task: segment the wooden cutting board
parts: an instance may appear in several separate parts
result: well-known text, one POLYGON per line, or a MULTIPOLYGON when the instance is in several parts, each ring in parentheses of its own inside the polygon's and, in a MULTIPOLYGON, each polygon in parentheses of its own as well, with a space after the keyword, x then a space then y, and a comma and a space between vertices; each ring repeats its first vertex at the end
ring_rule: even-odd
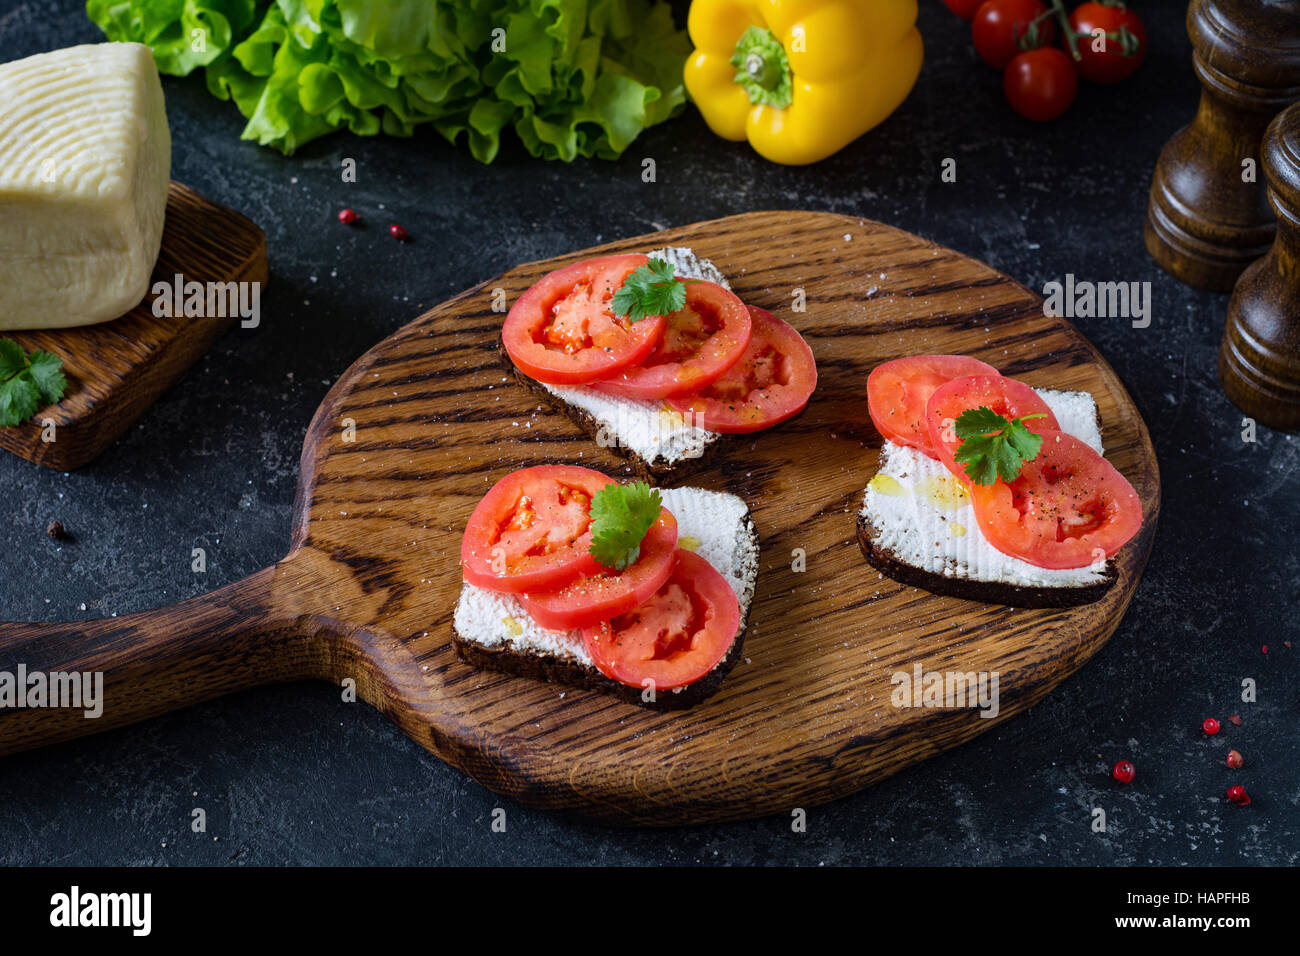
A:
MULTIPOLYGON (((69 386, 62 400, 19 426, 0 428, 0 447, 44 466, 64 471, 77 469, 94 459, 129 427, 237 320, 238 315, 167 318, 154 316, 152 291, 137 307, 117 320, 90 326, 22 332, 0 332, 0 337, 11 337, 29 352, 40 348, 61 357, 69 386)), ((151 280, 172 283, 179 272, 187 282, 267 282, 266 242, 262 230, 245 217, 175 181, 170 186, 161 250, 151 280)))
POLYGON ((332 387, 311 425, 303 453, 292 545, 280 564, 218 591, 160 611, 83 624, 0 624, 0 668, 105 670, 105 710, 97 721, 70 710, 0 710, 0 752, 11 752, 132 721, 250 685, 307 677, 356 682, 359 693, 425 747, 494 790, 535 806, 569 809, 615 823, 664 825, 783 813, 839 797, 977 735, 1036 702, 1089 658, 1111 635, 1129 604, 1151 546, 1160 502, 1157 464, 1145 426, 1113 371, 1067 321, 1045 317, 1038 296, 979 262, 878 222, 818 213, 760 212, 674 229, 519 267, 431 310, 368 352, 332 387), (732 491, 749 501, 762 539, 761 571, 744 656, 717 695, 689 712, 652 713, 601 695, 474 669, 453 658, 448 639, 460 582, 458 547, 466 518, 487 488, 507 471, 544 462, 573 462, 620 473, 621 461, 504 377, 495 354, 502 314, 491 310, 496 288, 511 300, 550 269, 589 255, 650 249, 665 244, 690 245, 733 277, 738 294, 797 325, 817 356, 821 382, 807 413, 785 426, 738 441, 690 484, 732 491), (881 442, 866 413, 865 379, 874 364, 903 355, 939 352, 973 354, 1034 385, 1089 390, 1099 405, 1108 457, 1138 488, 1146 514, 1144 530, 1119 556, 1119 583, 1102 601, 1069 610, 1022 610, 936 596, 882 578, 860 555, 853 524, 881 442), (890 676, 919 662, 926 671, 998 671, 1002 712, 992 721, 974 711, 893 708, 890 676), (791 570, 796 547, 807 551, 806 572, 791 570), (806 294, 806 313, 789 308, 797 288, 806 294))

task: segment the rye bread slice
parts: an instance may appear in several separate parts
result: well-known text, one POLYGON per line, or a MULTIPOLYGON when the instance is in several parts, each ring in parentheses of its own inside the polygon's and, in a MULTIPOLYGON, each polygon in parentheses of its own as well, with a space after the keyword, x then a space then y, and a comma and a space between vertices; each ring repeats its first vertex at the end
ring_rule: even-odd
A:
MULTIPOLYGON (((719 434, 718 438, 706 445, 701 455, 693 458, 681 458, 671 462, 659 460, 650 463, 642 455, 620 443, 608 447, 627 461, 635 477, 656 486, 669 481, 677 482, 710 467, 719 449, 731 436, 719 434)), ((513 364, 503 344, 498 343, 498 356, 503 368, 521 385, 549 406, 561 411, 595 442, 600 442, 601 423, 585 410, 573 405, 547 390, 543 385, 522 372, 513 364)))
POLYGON ((893 551, 878 544, 880 536, 867 517, 859 512, 857 523, 857 539, 864 556, 873 567, 896 581, 935 593, 985 603, 1028 608, 1064 608, 1090 603, 1101 598, 1117 580, 1117 572, 1112 562, 1108 564, 1101 581, 1086 585, 1029 587, 1004 582, 982 581, 933 572, 902 561, 893 551))
MULTIPOLYGON (((692 707, 714 694, 741 656, 753 599, 751 594, 749 605, 742 609, 737 633, 726 655, 706 674, 684 689, 657 692, 653 701, 642 700, 642 687, 627 685, 607 677, 592 665, 546 653, 508 647, 489 647, 462 636, 452 623, 451 643, 458 657, 467 664, 523 677, 598 691, 652 710, 676 710, 692 707)), ((756 554, 759 541, 751 516, 746 513, 744 527, 756 554)), ((755 563, 754 572, 756 582, 758 568, 755 563)))

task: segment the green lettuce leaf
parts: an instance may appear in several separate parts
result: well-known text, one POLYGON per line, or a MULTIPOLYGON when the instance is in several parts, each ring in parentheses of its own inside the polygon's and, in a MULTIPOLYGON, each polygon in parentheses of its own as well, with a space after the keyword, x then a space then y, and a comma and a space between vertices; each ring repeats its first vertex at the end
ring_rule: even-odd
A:
POLYGON ((87 0, 87 14, 112 40, 131 40, 151 46, 161 72, 181 76, 202 68, 210 94, 233 102, 247 120, 242 137, 290 154, 309 141, 344 128, 358 135, 409 135, 426 123, 451 143, 465 142, 474 157, 487 164, 495 158, 509 129, 533 156, 570 161, 579 157, 616 158, 648 127, 672 117, 686 102, 681 70, 690 47, 664 0, 87 0))

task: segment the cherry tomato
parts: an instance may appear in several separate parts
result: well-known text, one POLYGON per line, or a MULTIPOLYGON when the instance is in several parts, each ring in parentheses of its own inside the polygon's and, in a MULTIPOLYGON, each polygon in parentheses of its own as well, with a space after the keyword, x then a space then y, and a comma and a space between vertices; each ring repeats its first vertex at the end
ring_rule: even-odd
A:
POLYGON ((770 427, 796 415, 806 406, 817 384, 817 369, 811 349, 795 329, 763 309, 748 305, 753 325, 749 343, 739 361, 713 383, 702 390, 667 399, 669 406, 685 415, 697 427, 720 433, 752 432, 770 427))
POLYGON ((710 672, 724 658, 735 640, 740 620, 738 599, 725 579, 707 560, 689 551, 678 548, 676 565, 669 580, 643 604, 630 612, 583 631, 583 641, 596 667, 607 677, 631 686, 644 687, 650 681, 658 692, 688 685, 710 672))
POLYGON ((916 448, 933 459, 938 457, 937 451, 931 444, 925 415, 927 404, 932 394, 943 384, 955 378, 1000 374, 993 366, 972 358, 958 355, 925 355, 902 358, 883 363, 872 370, 867 380, 868 408, 871 419, 882 436, 896 443, 916 448))
POLYGON ((1111 6, 1096 2, 1084 2, 1072 12, 1068 20, 1075 32, 1084 35, 1078 38, 1078 47, 1081 58, 1077 63, 1077 70, 1088 81, 1099 84, 1112 84, 1127 78, 1137 69, 1146 55, 1147 39, 1144 25, 1136 13, 1121 6, 1111 6), (1133 38, 1127 42, 1137 48, 1130 55, 1124 55, 1125 42, 1112 36, 1093 38, 1092 34, 1099 29, 1104 34, 1119 35, 1123 30, 1133 38))
POLYGON ((647 358, 592 385, 597 390, 636 400, 656 400, 697 390, 712 383, 737 362, 747 346, 752 330, 751 314, 736 295, 720 285, 704 281, 686 282, 686 303, 684 308, 669 316, 659 344, 647 358))
POLYGON ((558 385, 583 385, 614 374, 626 367, 639 364, 652 353, 662 338, 667 321, 658 315, 634 323, 611 312, 610 301, 629 273, 649 261, 645 255, 624 255, 586 260, 549 273, 526 291, 510 310, 503 325, 502 340, 513 363, 525 374, 541 382, 558 385))
POLYGON ((677 522, 671 513, 665 508, 643 539, 637 561, 622 571, 603 569, 594 574, 580 576, 561 589, 544 593, 530 593, 517 596, 520 603, 534 620, 543 627, 558 630, 588 627, 634 609, 642 604, 667 581, 675 565, 677 522))
POLYGON ((1105 459, 1084 442, 1063 432, 1044 430, 1042 447, 1037 457, 1023 465, 1019 476, 1010 483, 999 481, 991 485, 967 485, 978 526, 988 542, 999 551, 1042 568, 1059 569, 1088 567, 1100 558, 1112 556, 1139 531, 1142 521, 1141 503, 1131 484, 1105 459))
POLYGON ((956 461, 955 454, 962 443, 953 430, 953 423, 965 410, 986 407, 1007 419, 1042 414, 1023 423, 1033 432, 1060 431, 1060 425, 1049 407, 1033 388, 1019 381, 1000 376, 976 376, 952 380, 937 388, 927 403, 926 419, 932 446, 951 473, 964 481, 968 479, 964 465, 956 461))
MULTIPOLYGON (((1047 12, 1047 7, 1039 0, 986 0, 978 8, 972 21, 972 39, 976 50, 985 63, 997 70, 1002 70, 1021 51, 1020 42, 1036 18, 1047 12)), ((1038 22, 1038 45, 1049 45, 1055 37, 1054 19, 1046 18, 1038 22)))
POLYGON ((461 563, 464 579, 482 588, 511 593, 560 589, 581 575, 600 572, 600 566, 589 552, 591 540, 590 506, 592 495, 614 480, 601 473, 581 467, 547 465, 523 469, 504 476, 487 493, 470 515, 462 541, 461 563))
POLYGON ((1078 77, 1070 57, 1058 48, 1044 47, 1019 54, 1008 65, 1004 74, 1004 93, 1012 108, 1023 117, 1040 122, 1050 121, 1062 115, 1073 101, 1078 90, 1078 77))
POLYGON ((943 0, 949 10, 963 20, 970 21, 979 7, 985 0, 943 0))

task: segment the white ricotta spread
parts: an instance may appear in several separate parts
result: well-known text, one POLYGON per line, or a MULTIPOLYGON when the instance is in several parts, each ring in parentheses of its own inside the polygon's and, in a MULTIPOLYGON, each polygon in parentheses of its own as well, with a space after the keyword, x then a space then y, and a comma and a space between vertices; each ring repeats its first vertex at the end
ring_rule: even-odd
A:
MULTIPOLYGON (((904 563, 945 576, 1028 587, 1065 587, 1090 585, 1104 579, 1105 560, 1081 569, 1043 569, 999 552, 982 536, 968 495, 942 462, 907 447, 887 440, 883 446, 881 467, 868 486, 861 512, 878 532, 876 543, 904 563)), ((1103 453, 1095 402, 1087 392, 1037 390, 1066 432, 1085 442, 1099 453, 1103 453)))
POLYGON ((151 50, 138 43, 103 43, 68 48, 0 65, 0 288, 0 330, 71 327, 115 319, 144 299, 159 251, 170 176, 170 140, 161 85, 151 50))
MULTIPOLYGON (((692 550, 708 561, 728 582, 737 595, 743 621, 753 598, 758 572, 759 553, 745 520, 748 509, 743 500, 733 495, 694 488, 660 489, 664 505, 678 521, 679 546, 692 550)), ((592 664, 578 631, 553 631, 538 626, 513 596, 484 589, 464 581, 454 617, 454 626, 461 638, 488 648, 505 648, 526 653, 547 654, 586 665, 592 664)))
MULTIPOLYGON (((547 391, 592 416, 603 428, 599 442, 607 447, 621 447, 630 450, 652 466, 662 462, 668 464, 701 457, 708 446, 720 438, 720 434, 697 427, 664 403, 629 399, 604 393, 585 386, 557 386, 541 383, 547 391)), ((705 280, 730 288, 726 279, 712 261, 697 256, 691 249, 684 247, 666 247, 646 253, 652 258, 660 258, 675 266, 675 276, 705 280)))

